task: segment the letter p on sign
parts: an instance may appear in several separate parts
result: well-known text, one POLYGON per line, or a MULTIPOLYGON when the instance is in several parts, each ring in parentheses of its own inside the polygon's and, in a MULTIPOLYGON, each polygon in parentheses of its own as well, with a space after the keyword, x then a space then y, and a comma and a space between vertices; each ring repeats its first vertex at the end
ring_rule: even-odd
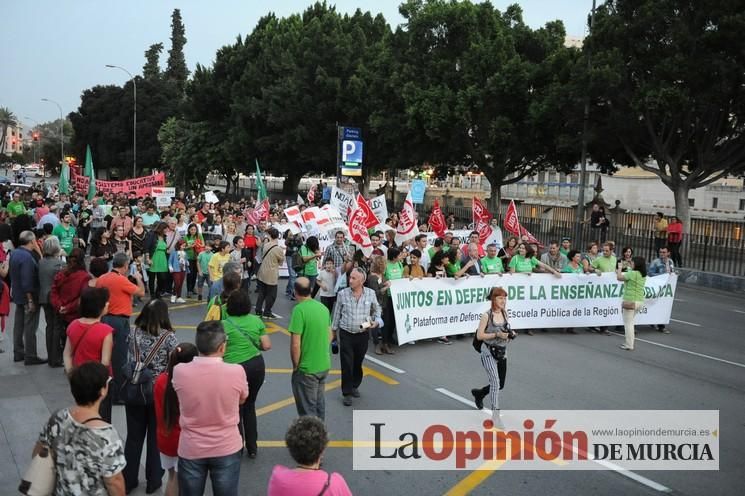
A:
POLYGON ((362 141, 352 140, 343 140, 341 148, 341 160, 343 164, 352 164, 357 165, 362 163, 362 141))

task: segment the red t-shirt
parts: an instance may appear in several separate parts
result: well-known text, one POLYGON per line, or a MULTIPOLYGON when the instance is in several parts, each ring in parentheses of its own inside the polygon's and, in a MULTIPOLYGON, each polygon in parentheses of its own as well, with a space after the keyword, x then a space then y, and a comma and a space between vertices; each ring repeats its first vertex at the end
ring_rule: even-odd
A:
POLYGON ((163 412, 164 410, 164 399, 168 377, 167 372, 162 372, 156 379, 153 392, 156 421, 156 436, 158 449, 163 455, 174 457, 178 456, 177 453, 181 429, 177 418, 175 425, 169 432, 164 420, 163 412))
MULTIPOLYGON (((74 320, 67 326, 67 336, 70 341, 71 351, 75 350, 72 358, 73 366, 76 367, 88 361, 101 362, 102 356, 102 349, 103 343, 107 336, 113 333, 113 328, 108 325, 101 322, 90 324, 81 323, 80 320, 74 320)), ((111 366, 109 366, 109 371, 111 374, 111 366)))

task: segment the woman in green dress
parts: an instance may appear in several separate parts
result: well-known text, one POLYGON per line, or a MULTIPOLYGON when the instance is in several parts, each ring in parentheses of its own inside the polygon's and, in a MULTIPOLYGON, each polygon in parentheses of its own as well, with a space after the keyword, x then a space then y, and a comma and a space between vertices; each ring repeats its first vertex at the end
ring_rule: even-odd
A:
POLYGON ((185 238, 185 246, 184 246, 189 266, 189 272, 187 276, 187 297, 192 297, 195 293, 195 286, 198 272, 197 267, 197 256, 205 247, 203 236, 198 231, 197 225, 191 222, 187 228, 187 232, 185 238))
POLYGON ((168 294, 169 266, 168 268, 167 244, 165 238, 165 232, 167 227, 167 223, 161 222, 153 231, 154 237, 150 254, 150 272, 156 276, 157 280, 157 284, 156 297, 161 297, 168 294))

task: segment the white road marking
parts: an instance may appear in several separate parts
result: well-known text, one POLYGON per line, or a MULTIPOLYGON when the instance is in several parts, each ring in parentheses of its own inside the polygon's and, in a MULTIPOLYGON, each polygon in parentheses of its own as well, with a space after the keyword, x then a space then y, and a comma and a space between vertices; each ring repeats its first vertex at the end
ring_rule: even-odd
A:
MULTIPOLYGON (((639 338, 635 338, 635 340, 661 347, 700 357, 735 366, 745 368, 745 364, 732 361, 688 350, 660 343, 639 338)), ((619 336, 625 336, 621 333, 615 332, 613 333, 619 336)))
POLYGON ((698 327, 702 327, 702 325, 697 323, 690 322, 671 318, 670 321, 671 321, 688 325, 698 327))
POLYGON ((735 309, 734 312, 742 314, 745 314, 745 311, 735 309))
POLYGON ((403 374, 407 373, 403 370, 371 356, 368 354, 364 356, 367 360, 380 366, 399 374, 403 374))
POLYGON ((688 300, 677 298, 674 299, 675 302, 679 302, 684 303, 688 301, 688 300))
MULTIPOLYGON (((666 493, 673 492, 670 488, 645 477, 623 468, 613 463, 602 460, 598 460, 592 459, 591 454, 587 453, 593 461, 617 473, 622 476, 629 478, 656 491, 666 493)), ((435 388, 436 391, 465 405, 475 408, 475 403, 463 397, 444 388, 435 388)), ((489 417, 492 415, 492 411, 488 409, 481 410, 489 417)), ((571 446, 572 451, 577 452, 576 447, 571 446)))

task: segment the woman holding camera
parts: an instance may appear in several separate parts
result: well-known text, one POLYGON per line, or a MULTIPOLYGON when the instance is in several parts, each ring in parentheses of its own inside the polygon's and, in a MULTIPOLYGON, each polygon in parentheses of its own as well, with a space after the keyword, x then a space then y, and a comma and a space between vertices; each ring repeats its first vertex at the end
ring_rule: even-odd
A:
POLYGON ((489 393, 493 412, 492 417, 496 426, 501 426, 499 415, 500 409, 498 400, 499 390, 503 389, 505 384, 507 363, 506 356, 506 346, 509 340, 514 339, 517 333, 511 329, 507 320, 506 307, 507 292, 502 287, 495 287, 490 291, 489 298, 491 303, 489 310, 482 314, 475 338, 481 343, 480 349, 481 361, 489 379, 489 385, 482 388, 471 389, 471 393, 474 397, 477 408, 483 408, 483 398, 489 393))

